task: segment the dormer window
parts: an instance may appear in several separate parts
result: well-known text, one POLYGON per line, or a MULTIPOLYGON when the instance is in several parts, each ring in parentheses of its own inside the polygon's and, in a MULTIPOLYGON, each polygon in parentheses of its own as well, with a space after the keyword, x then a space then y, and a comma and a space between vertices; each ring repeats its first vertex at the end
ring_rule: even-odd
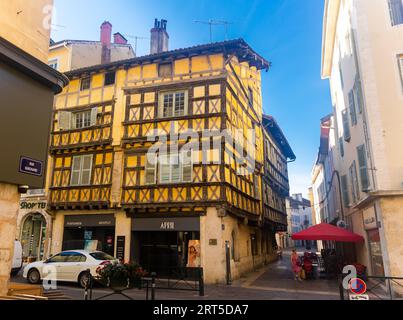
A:
POLYGON ((107 86, 115 84, 116 74, 116 72, 112 71, 114 72, 109 72, 105 74, 104 86, 107 86))
POLYGON ((162 63, 164 64, 160 64, 158 70, 158 74, 160 78, 171 78, 172 76, 172 63, 162 63))
POLYGON ((80 91, 84 91, 90 89, 91 81, 91 77, 86 77, 81 79, 80 87, 80 91))

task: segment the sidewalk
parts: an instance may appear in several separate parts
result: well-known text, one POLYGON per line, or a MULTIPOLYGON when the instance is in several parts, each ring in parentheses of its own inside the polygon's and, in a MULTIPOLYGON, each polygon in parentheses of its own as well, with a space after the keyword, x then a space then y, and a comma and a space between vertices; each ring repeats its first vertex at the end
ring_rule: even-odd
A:
MULTIPOLYGON (((327 280, 321 279, 298 281, 294 280, 294 275, 291 268, 290 257, 292 252, 286 251, 283 254, 283 259, 273 263, 262 269, 252 274, 246 279, 239 280, 233 284, 244 288, 272 292, 276 292, 279 296, 281 292, 288 295, 286 299, 300 299, 305 300, 328 299, 339 299, 338 283, 334 280, 327 280)), ((301 255, 302 251, 297 253, 301 255)))

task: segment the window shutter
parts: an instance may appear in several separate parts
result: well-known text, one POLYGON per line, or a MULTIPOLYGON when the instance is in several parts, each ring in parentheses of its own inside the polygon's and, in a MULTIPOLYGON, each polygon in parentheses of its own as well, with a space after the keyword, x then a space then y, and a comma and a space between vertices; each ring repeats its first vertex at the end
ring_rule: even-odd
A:
POLYGON ((192 161, 192 153, 191 151, 187 151, 182 153, 182 172, 183 170, 182 177, 182 181, 185 182, 192 182, 192 174, 193 170, 192 161))
POLYGON ((352 202, 355 203, 358 199, 358 185, 357 178, 356 165, 354 160, 349 170, 350 178, 352 193, 352 202))
POLYGON ((160 167, 160 182, 162 183, 166 183, 170 182, 170 171, 169 156, 165 155, 161 156, 160 157, 159 163, 160 167))
POLYGON ((389 0, 389 7, 391 19, 392 26, 398 25, 403 23, 403 1, 401 0, 389 0))
POLYGON ((344 147, 343 138, 339 138, 339 143, 340 153, 341 157, 344 157, 344 147))
POLYGON ((145 183, 148 184, 155 184, 156 182, 156 169, 157 157, 154 155, 148 155, 147 153, 146 158, 145 177, 145 183))
POLYGON ((58 114, 58 120, 59 130, 63 131, 72 129, 71 128, 71 112, 61 111, 59 111, 58 114))
POLYGON ((348 95, 349 103, 349 107, 351 120, 352 126, 356 125, 357 123, 357 119, 355 105, 355 101, 354 92, 355 91, 351 90, 348 95))
POLYGON ((354 159, 353 164, 353 168, 354 180, 354 184, 356 193, 356 197, 358 201, 360 198, 359 184, 358 180, 357 171, 356 161, 354 159))
POLYGON ((83 185, 87 185, 91 184, 91 176, 92 164, 93 156, 91 155, 84 155, 86 156, 82 156, 82 165, 81 176, 81 180, 80 184, 83 185))
POLYGON ((255 197, 256 199, 260 199, 260 194, 259 190, 260 192, 259 185, 259 180, 257 175, 253 175, 254 185, 254 191, 255 197))
POLYGON ((172 154, 174 155, 170 155, 170 161, 171 173, 171 177, 170 182, 180 182, 181 180, 181 165, 179 157, 179 154, 172 154))
POLYGON ((79 156, 80 157, 73 157, 73 159, 71 175, 70 185, 72 186, 76 186, 80 184, 80 179, 81 163, 81 159, 83 159, 79 156))
POLYGON ((345 141, 349 141, 351 138, 351 136, 349 124, 348 115, 346 110, 343 110, 342 112, 343 130, 344 139, 345 141))
POLYGON ((158 107, 158 117, 161 118, 163 117, 164 98, 164 94, 162 93, 159 94, 158 107))
POLYGON ((360 114, 362 113, 363 105, 363 96, 362 91, 361 82, 359 78, 357 78, 355 83, 354 87, 356 102, 357 107, 360 114))
POLYGON ((91 110, 91 126, 93 126, 97 125, 97 121, 98 109, 97 107, 93 107, 91 110))
POLYGON ((357 147, 358 162, 360 175, 361 185, 361 189, 363 192, 367 192, 369 188, 369 181, 367 163, 366 154, 364 145, 362 145, 357 147))
POLYGON ((348 176, 344 175, 342 176, 341 177, 341 183, 343 199, 344 206, 347 207, 349 206, 349 197, 348 188, 347 177, 348 176))

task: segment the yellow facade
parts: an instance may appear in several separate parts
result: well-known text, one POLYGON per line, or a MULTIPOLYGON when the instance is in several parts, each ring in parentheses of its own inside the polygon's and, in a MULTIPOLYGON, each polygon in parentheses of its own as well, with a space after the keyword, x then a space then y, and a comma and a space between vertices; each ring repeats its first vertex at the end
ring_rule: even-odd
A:
MULTIPOLYGON (((208 241, 209 236, 202 231, 204 224, 209 224, 205 217, 208 212, 213 212, 217 217, 224 213, 229 230, 213 236, 221 240, 221 247, 236 232, 245 245, 250 246, 250 232, 258 233, 263 220, 262 185, 264 150, 262 126, 262 105, 260 69, 269 67, 268 63, 254 64, 245 59, 240 61, 236 53, 229 58, 218 48, 195 54, 189 54, 190 49, 183 49, 183 54, 174 53, 165 60, 151 61, 141 57, 124 64, 117 63, 107 70, 100 66, 69 72, 70 84, 55 100, 51 150, 53 167, 50 188, 49 204, 55 215, 69 215, 72 209, 78 212, 113 212, 116 219, 116 238, 123 233, 126 241, 125 260, 131 259, 130 245, 132 217, 137 215, 175 217, 200 216, 200 242, 208 241), (179 148, 185 145, 193 147, 187 155, 191 170, 181 167, 180 180, 174 180, 164 183, 161 164, 151 167, 146 153, 156 144, 151 137, 156 132, 167 135, 169 149, 174 147, 171 137, 177 135, 179 148), (92 155, 91 182, 85 185, 71 186, 74 157, 92 155), (71 113, 73 118, 77 120, 77 113, 89 113, 94 110, 97 116, 91 126, 79 129, 65 128, 66 113, 71 113), (167 95, 173 99, 181 99, 182 113, 166 115, 165 110, 167 95), (229 143, 220 133, 225 130, 235 143, 229 143), (113 72, 115 76, 112 84, 105 83, 110 77, 113 72), (199 135, 196 137, 189 135, 189 130, 199 135), (161 67, 168 69, 162 75, 161 67), (201 135, 206 130, 210 135, 201 135), (252 158, 243 158, 246 153, 252 158), (255 131, 255 142, 251 130, 255 131)), ((245 258, 241 268, 240 260, 234 261, 233 272, 237 277, 251 267, 252 249, 241 253, 245 258)), ((262 257, 271 250, 260 249, 260 262, 267 260, 262 257)), ((223 282, 223 277, 210 277, 209 282, 223 282)), ((166 156, 161 150, 157 155, 159 162, 166 156)), ((62 243, 53 246, 53 251, 62 250, 62 243)), ((213 267, 213 261, 203 266, 208 269, 213 267)), ((210 251, 210 247, 205 245, 203 250, 210 251)))

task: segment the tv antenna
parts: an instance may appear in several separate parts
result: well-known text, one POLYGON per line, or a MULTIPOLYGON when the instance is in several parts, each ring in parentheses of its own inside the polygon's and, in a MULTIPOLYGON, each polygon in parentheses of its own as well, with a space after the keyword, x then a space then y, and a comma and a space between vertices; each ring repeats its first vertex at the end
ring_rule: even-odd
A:
POLYGON ((214 26, 223 25, 225 28, 225 40, 228 40, 228 37, 229 25, 233 24, 233 22, 231 22, 224 20, 217 20, 211 19, 207 21, 195 20, 194 19, 194 23, 204 24, 209 25, 210 37, 210 41, 212 44, 213 40, 213 32, 212 27, 214 26))
POLYGON ((137 57, 137 48, 138 40, 145 40, 150 38, 139 36, 124 35, 127 36, 125 37, 131 38, 135 40, 135 54, 137 57))

